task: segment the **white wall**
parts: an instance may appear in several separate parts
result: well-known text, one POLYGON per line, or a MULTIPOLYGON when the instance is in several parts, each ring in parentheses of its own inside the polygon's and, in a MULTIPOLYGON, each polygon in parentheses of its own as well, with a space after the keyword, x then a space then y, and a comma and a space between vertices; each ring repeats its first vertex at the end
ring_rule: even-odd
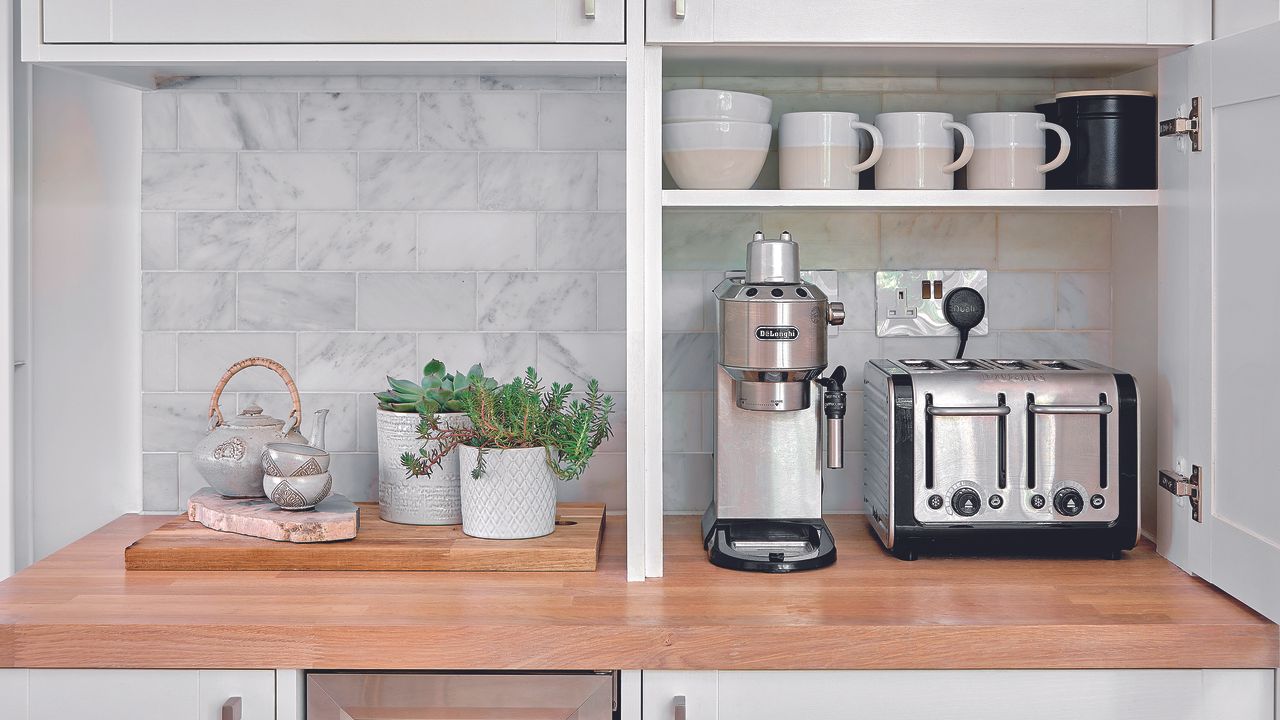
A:
POLYGON ((1222 37, 1244 31, 1270 23, 1280 21, 1280 0, 1214 0, 1213 20, 1214 24, 1213 37, 1222 37))
POLYGON ((37 68, 33 77, 31 211, 29 258, 29 296, 30 340, 28 372, 31 400, 29 417, 16 420, 28 426, 29 446, 17 448, 31 469, 19 482, 27 484, 18 516, 31 522, 26 531, 30 557, 19 558, 21 564, 36 560, 121 514, 140 508, 139 373, 139 217, 141 125, 139 92, 56 70, 37 68))

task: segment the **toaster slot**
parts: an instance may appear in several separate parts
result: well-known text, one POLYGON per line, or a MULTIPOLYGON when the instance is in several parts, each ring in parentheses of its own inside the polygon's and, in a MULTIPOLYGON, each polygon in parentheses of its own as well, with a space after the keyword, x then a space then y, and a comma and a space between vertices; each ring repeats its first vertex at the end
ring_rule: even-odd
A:
POLYGON ((932 490, 935 486, 935 460, 934 455, 936 430, 935 425, 935 418, 973 418, 992 417, 996 419, 997 430, 996 445, 997 479, 999 487, 1003 489, 1007 484, 1007 419, 1011 411, 1006 402, 1006 396, 1002 393, 998 394, 996 406, 934 406, 932 393, 925 393, 925 487, 932 490))
POLYGON ((1098 455, 1098 471, 1097 479, 1098 487, 1104 489, 1108 486, 1107 460, 1108 454, 1108 416, 1114 409, 1107 401, 1106 393, 1100 393, 1097 405, 1058 405, 1037 403, 1033 393, 1027 393, 1027 409, 1029 414, 1026 433, 1027 437, 1027 488, 1036 488, 1038 470, 1037 463, 1037 416, 1078 417, 1097 416, 1098 437, 1096 447, 1098 455))

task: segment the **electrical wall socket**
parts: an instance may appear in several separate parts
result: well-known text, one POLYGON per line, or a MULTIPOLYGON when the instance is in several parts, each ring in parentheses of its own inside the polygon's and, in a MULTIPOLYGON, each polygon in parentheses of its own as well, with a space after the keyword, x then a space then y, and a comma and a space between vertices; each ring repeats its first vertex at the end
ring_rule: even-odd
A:
MULTIPOLYGON (((986 302, 989 316, 990 306, 987 291, 987 270, 922 270, 878 271, 876 275, 876 331, 878 337, 912 336, 921 337, 958 335, 958 331, 947 322, 943 314, 942 299, 953 289, 966 286, 977 290, 986 302)), ((989 321, 985 318, 970 333, 971 337, 988 335, 989 321)))

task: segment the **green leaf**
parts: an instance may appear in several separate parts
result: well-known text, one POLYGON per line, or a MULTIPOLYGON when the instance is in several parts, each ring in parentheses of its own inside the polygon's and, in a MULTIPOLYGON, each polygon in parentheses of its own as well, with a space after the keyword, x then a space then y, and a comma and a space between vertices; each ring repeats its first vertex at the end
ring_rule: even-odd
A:
POLYGON ((410 395, 422 395, 422 388, 416 384, 410 381, 396 379, 388 376, 387 380, 391 388, 397 392, 410 395))
POLYGON ((423 373, 424 377, 437 376, 443 376, 446 371, 446 367, 443 362, 433 358, 431 361, 424 366, 423 373))
POLYGON ((396 393, 384 391, 375 394, 375 396, 379 401, 391 403, 398 401, 400 396, 396 393))
POLYGON ((444 405, 445 409, 451 412, 460 412, 466 409, 461 401, 457 400, 450 400, 444 405))
POLYGON ((458 393, 471 387, 471 378, 468 376, 457 376, 454 381, 453 386, 453 392, 458 393))
POLYGON ((467 376, 472 379, 479 379, 484 377, 483 369, 481 363, 476 363, 467 371, 467 376))
POLYGON ((437 413, 440 407, 438 403, 425 397, 418 401, 416 408, 419 414, 424 415, 431 415, 437 413))
POLYGON ((435 389, 440 389, 442 386, 442 376, 426 376, 423 380, 422 388, 427 391, 435 389))
POLYGON ((404 413, 415 412, 417 409, 417 404, 412 402, 407 403, 389 403, 386 409, 396 412, 406 412, 404 413))

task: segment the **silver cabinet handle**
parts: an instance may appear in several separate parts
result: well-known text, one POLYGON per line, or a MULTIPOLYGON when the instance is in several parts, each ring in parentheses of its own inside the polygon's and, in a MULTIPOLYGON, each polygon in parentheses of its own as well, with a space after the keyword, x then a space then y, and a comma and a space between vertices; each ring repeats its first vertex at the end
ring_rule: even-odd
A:
POLYGON ((596 12, 597 0, 584 0, 584 17, 588 19, 596 19, 596 12))
POLYGON ((962 407, 928 406, 927 413, 934 416, 945 417, 980 416, 1008 416, 1012 409, 1008 406, 1001 405, 988 407, 962 407))
POLYGON ((686 17, 686 0, 674 0, 674 18, 682 20, 686 17))
POLYGON ((1033 403, 1028 405, 1028 411, 1034 414, 1063 415, 1103 415, 1110 414, 1113 408, 1110 404, 1088 405, 1042 405, 1033 403))
POLYGON ((223 705, 221 709, 221 720, 241 720, 242 714, 242 697, 230 697, 223 705))
MULTIPOLYGON (((686 720, 686 697, 682 695, 674 697, 673 706, 674 704, 674 720, 686 720)), ((682 4, 682 0, 677 0, 677 2, 682 4)))

